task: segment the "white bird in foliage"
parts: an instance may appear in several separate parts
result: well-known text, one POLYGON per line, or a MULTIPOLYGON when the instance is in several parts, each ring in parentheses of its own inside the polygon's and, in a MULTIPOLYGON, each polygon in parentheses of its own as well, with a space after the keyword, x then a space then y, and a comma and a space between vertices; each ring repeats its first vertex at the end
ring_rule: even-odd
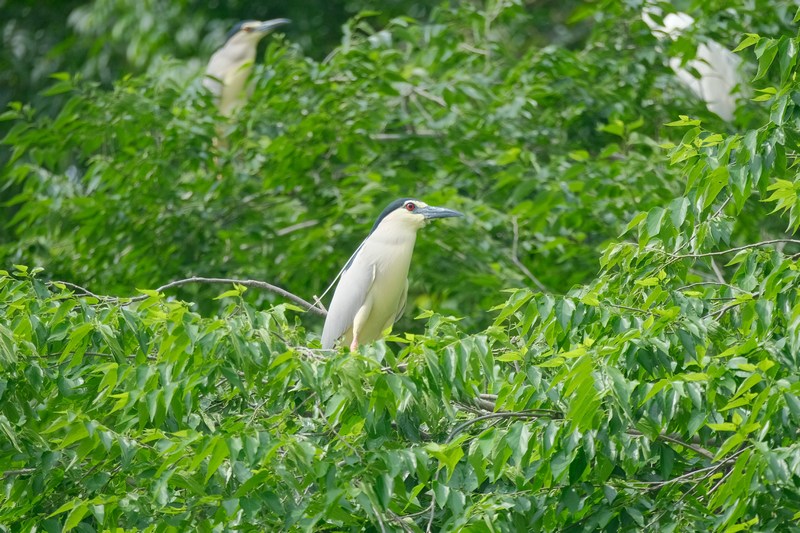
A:
POLYGON ((322 348, 330 350, 342 335, 345 343, 354 352, 358 345, 368 343, 378 339, 400 316, 405 306, 408 287, 407 276, 418 230, 432 219, 464 216, 457 211, 428 205, 418 200, 406 198, 393 201, 379 216, 370 233, 350 258, 340 273, 341 278, 335 290, 322 332, 322 348))
MULTIPOLYGON (((695 58, 687 62, 685 69, 680 58, 670 58, 669 64, 679 79, 704 102, 710 111, 727 121, 732 121, 737 105, 736 101, 741 92, 744 82, 740 70, 741 58, 715 41, 710 41, 698 44, 695 58), (696 77, 689 69, 695 70, 700 76, 696 77)), ((676 39, 688 28, 694 24, 694 19, 688 14, 679 12, 667 14, 661 18, 661 9, 651 5, 644 8, 642 18, 650 29, 652 34, 659 39, 666 37, 676 39)))
POLYGON ((243 21, 236 24, 228 34, 226 41, 223 46, 213 54, 208 64, 203 84, 207 88, 215 95, 221 115, 230 116, 232 112, 246 102, 246 94, 245 87, 252 71, 256 55, 257 46, 260 40, 278 27, 290 23, 288 19, 281 18, 267 21, 243 21))

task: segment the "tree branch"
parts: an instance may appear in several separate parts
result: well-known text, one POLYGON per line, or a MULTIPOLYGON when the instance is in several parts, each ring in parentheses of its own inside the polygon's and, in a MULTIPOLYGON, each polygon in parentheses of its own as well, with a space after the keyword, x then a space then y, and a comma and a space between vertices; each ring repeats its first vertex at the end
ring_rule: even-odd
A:
POLYGON ((61 281, 50 282, 51 285, 60 284, 72 289, 75 290, 81 291, 84 295, 96 298, 100 301, 111 299, 116 299, 112 297, 102 296, 95 294, 87 289, 83 287, 69 282, 61 281))
MULTIPOLYGON (((564 414, 558 411, 546 409, 534 409, 536 410, 516 411, 503 411, 488 413, 466 421, 460 424, 453 429, 445 441, 445 443, 451 442, 460 433, 470 426, 481 421, 491 419, 503 418, 508 419, 512 418, 531 419, 543 418, 556 419, 564 419, 564 414)), ((712 461, 715 456, 712 452, 698 445, 685 442, 675 435, 665 433, 661 433, 656 436, 656 440, 660 440, 684 447, 712 461)), ((632 436, 648 436, 637 429, 630 429, 625 432, 632 436)), ((479 398, 483 404, 488 404, 492 403, 488 398, 479 398)))
POLYGON ((547 410, 532 410, 530 411, 504 411, 485 414, 466 421, 455 427, 448 436, 444 443, 450 443, 458 434, 462 432, 470 426, 482 421, 492 419, 509 419, 513 418, 524 419, 535 419, 543 417, 549 418, 560 419, 564 417, 559 413, 547 410))
MULTIPOLYGON (((696 453, 705 457, 710 460, 714 459, 715 455, 711 452, 700 446, 685 442, 673 435, 664 433, 661 433, 656 436, 656 440, 660 440, 684 447, 690 449, 696 453)), ((643 436, 647 437, 647 435, 635 429, 630 429, 625 432, 632 436, 643 436)))
POLYGON ((677 290, 685 290, 696 287, 706 285, 714 285, 723 286, 735 290, 747 293, 748 291, 734 285, 724 282, 713 281, 707 280, 709 281, 703 281, 691 283, 684 286, 678 288, 677 290))
POLYGON ((20 468, 22 469, 7 470, 3 472, 3 478, 6 478, 21 475, 25 475, 30 474, 36 472, 36 468, 20 468))
POLYGON ((309 220, 302 222, 291 225, 287 227, 276 230, 275 234, 278 236, 284 236, 293 232, 313 226, 319 223, 317 220, 309 220))
MULTIPOLYGON (((223 278, 216 278, 196 277, 189 278, 173 281, 155 289, 158 293, 169 289, 181 286, 195 283, 206 284, 236 284, 251 288, 261 289, 273 292, 283 297, 304 308, 305 310, 324 317, 327 316, 327 311, 282 288, 263 281, 253 280, 243 280, 223 278)), ((128 298, 124 298, 109 296, 100 296, 78 285, 72 283, 60 281, 55 281, 50 284, 61 284, 75 290, 81 291, 84 295, 94 297, 101 301, 118 301, 125 300, 126 305, 147 299, 148 295, 142 295, 128 298)))
POLYGON ((417 138, 437 138, 442 136, 441 134, 435 131, 429 131, 420 131, 409 133, 373 133, 369 135, 369 138, 376 141, 396 141, 417 138))
POLYGON ((712 257, 724 255, 749 249, 781 243, 790 244, 796 244, 800 245, 800 240, 794 239, 771 239, 773 240, 762 241, 725 250, 711 252, 676 255, 668 252, 661 252, 665 253, 674 259, 679 259, 712 257))

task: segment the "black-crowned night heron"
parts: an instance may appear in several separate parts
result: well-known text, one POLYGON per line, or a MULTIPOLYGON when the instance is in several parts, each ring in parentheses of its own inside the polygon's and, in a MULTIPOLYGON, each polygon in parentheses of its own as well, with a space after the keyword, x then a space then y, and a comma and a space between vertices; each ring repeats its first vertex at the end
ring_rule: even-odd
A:
POLYGON ((245 87, 252 71, 256 55, 257 46, 260 40, 278 27, 290 23, 288 19, 281 18, 267 21, 242 21, 235 25, 228 34, 225 44, 212 55, 208 65, 203 83, 216 97, 221 115, 228 116, 246 101, 246 94, 245 87))
POLYGON ((401 315, 406 303, 408 284, 407 276, 418 230, 432 219, 464 216, 457 211, 440 207, 430 206, 418 200, 406 198, 394 201, 381 213, 368 236, 356 250, 340 273, 341 277, 334 293, 325 322, 322 335, 322 347, 330 350, 341 336, 353 352, 358 345, 371 342, 381 337, 401 315))
MULTIPOLYGON (((687 62, 685 69, 680 58, 673 57, 669 59, 670 66, 681 81, 704 102, 709 110, 728 122, 733 119, 736 108, 737 93, 743 88, 744 80, 740 72, 741 58, 715 41, 710 40, 697 46, 695 58, 687 62), (696 71, 699 77, 695 76, 689 69, 696 71)), ((646 5, 642 13, 642 19, 650 29, 652 34, 659 39, 666 37, 676 39, 688 28, 694 24, 694 19, 688 14, 679 12, 669 13, 663 19, 661 9, 652 5, 646 5)))

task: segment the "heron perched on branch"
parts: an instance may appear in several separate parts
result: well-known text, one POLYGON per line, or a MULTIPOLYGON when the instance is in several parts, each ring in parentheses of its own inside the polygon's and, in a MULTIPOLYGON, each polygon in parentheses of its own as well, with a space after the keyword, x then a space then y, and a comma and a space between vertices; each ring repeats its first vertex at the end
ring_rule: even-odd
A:
POLYGON ((353 352, 358 346, 378 339, 401 315, 405 306, 408 287, 407 277, 416 238, 417 231, 433 219, 464 216, 460 212, 440 207, 430 206, 418 200, 407 198, 394 201, 380 214, 368 236, 352 255, 342 270, 326 318, 322 335, 322 348, 331 349, 341 336, 353 352))
POLYGON ((221 115, 229 116, 239 107, 245 103, 247 98, 246 84, 252 71, 256 55, 257 46, 260 40, 278 27, 290 23, 288 19, 280 18, 266 21, 258 21, 252 20, 239 22, 231 29, 223 46, 214 53, 209 62, 203 84, 215 95, 221 115))
MULTIPOLYGON (((727 121, 732 121, 737 105, 737 98, 741 93, 744 81, 740 71, 741 58, 717 42, 711 40, 697 45, 695 58, 687 62, 684 68, 681 58, 673 57, 669 59, 669 65, 681 81, 704 102, 710 111, 727 121), (693 74, 691 70, 697 71, 698 77, 693 74)), ((647 5, 642 12, 642 18, 654 36, 660 39, 668 37, 674 40, 695 23, 694 18, 683 12, 669 13, 662 18, 662 11, 657 6, 647 5)))

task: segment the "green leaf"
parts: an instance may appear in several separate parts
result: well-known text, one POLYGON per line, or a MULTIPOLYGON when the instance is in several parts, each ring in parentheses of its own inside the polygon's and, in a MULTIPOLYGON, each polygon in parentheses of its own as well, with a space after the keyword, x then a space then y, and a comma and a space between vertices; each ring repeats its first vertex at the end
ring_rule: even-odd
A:
POLYGON ((752 81, 754 82, 764 77, 767 73, 778 52, 780 41, 771 39, 761 39, 756 47, 756 56, 758 59, 758 70, 756 75, 752 81))
POLYGON ((234 284, 235 288, 224 292, 213 299, 218 300, 230 297, 240 297, 247 289, 247 287, 238 284, 234 284))
POLYGON ((652 398, 667 386, 670 385, 670 380, 662 379, 652 385, 650 389, 641 401, 640 406, 644 405, 648 401, 652 398))
POLYGON ((83 518, 88 512, 88 506, 85 502, 81 502, 81 503, 73 508, 68 515, 66 519, 63 527, 62 532, 70 531, 76 527, 80 524, 83 518))
POLYGON ((727 166, 717 168, 710 173, 706 181, 707 185, 704 196, 703 209, 707 209, 716 199, 720 192, 728 185, 729 175, 729 171, 727 166))
POLYGON ((455 468, 458 463, 465 454, 459 441, 445 445, 440 445, 436 443, 431 443, 425 446, 425 449, 434 457, 439 460, 440 464, 446 467, 448 481, 452 478, 455 468))
POLYGON ((759 35, 750 33, 745 33, 745 37, 742 41, 733 51, 734 53, 739 52, 747 48, 757 44, 761 38, 759 35))

